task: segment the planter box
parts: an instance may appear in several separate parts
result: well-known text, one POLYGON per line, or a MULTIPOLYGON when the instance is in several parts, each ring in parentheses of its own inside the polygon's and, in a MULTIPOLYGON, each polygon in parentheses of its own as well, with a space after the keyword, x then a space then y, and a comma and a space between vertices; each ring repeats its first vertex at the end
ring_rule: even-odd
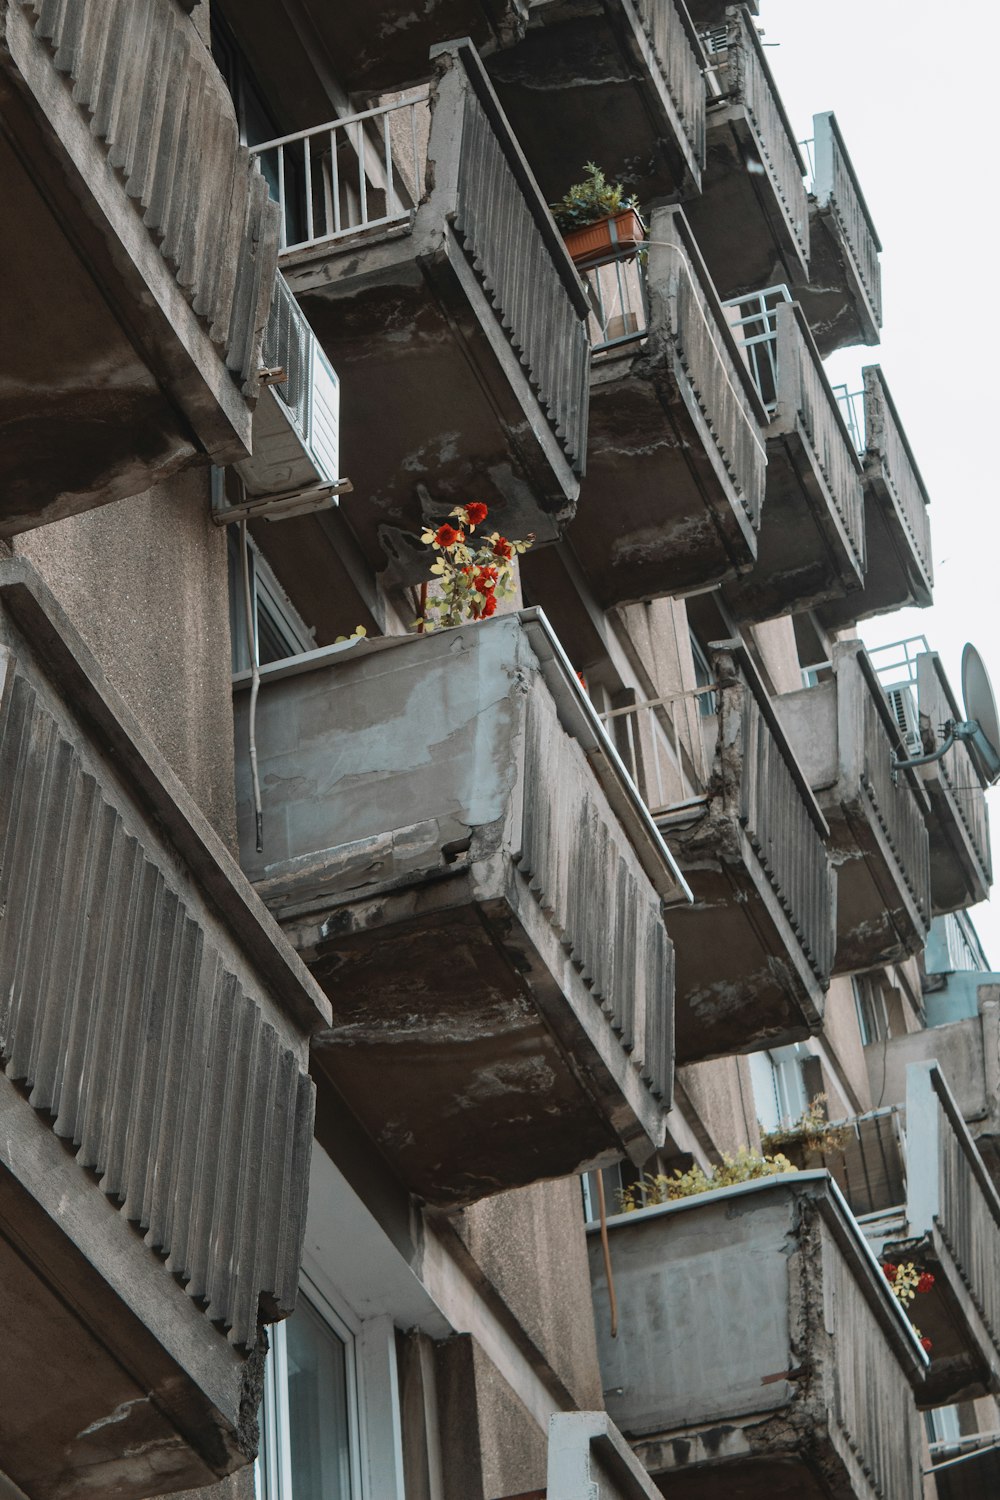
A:
POLYGON ((409 1188, 436 1203, 454 1203, 580 1169, 595 1158, 647 1154, 662 1137, 671 1084, 673 969, 660 903, 685 887, 542 615, 527 611, 437 633, 338 646, 263 671, 257 720, 265 853, 256 854, 245 756, 246 693, 237 699, 238 804, 243 865, 330 996, 335 1018, 313 1047, 314 1061, 365 1125, 409 1188))
POLYGON ((591 1226, 590 1255, 600 1361, 609 1414, 667 1494, 714 1497, 723 1492, 748 1497, 783 1495, 919 1500, 921 1429, 910 1386, 926 1363, 908 1323, 838 1191, 824 1171, 756 1181, 610 1219, 608 1229, 619 1316, 618 1338, 609 1337, 608 1296, 599 1235, 591 1226))
POLYGON ((615 216, 603 219, 596 223, 565 233, 566 247, 575 264, 590 266, 602 260, 612 258, 623 249, 637 249, 645 240, 647 234, 637 211, 630 209, 615 216))

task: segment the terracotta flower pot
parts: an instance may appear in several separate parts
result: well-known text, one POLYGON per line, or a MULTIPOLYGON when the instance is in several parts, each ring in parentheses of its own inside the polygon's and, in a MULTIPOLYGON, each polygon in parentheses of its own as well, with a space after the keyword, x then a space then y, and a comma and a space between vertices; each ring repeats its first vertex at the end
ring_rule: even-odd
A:
POLYGON ((638 213, 633 209, 628 209, 616 215, 568 232, 564 238, 571 257, 577 265, 597 263, 621 249, 635 249, 645 241, 645 230, 638 213))

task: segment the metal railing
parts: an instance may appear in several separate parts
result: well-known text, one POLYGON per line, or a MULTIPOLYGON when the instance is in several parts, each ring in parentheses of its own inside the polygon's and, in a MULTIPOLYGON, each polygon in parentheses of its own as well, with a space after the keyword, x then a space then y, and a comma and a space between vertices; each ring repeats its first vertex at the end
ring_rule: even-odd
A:
POLYGON ((704 740, 702 726, 707 716, 711 721, 714 734, 717 699, 714 686, 705 686, 660 698, 641 701, 610 710, 600 716, 648 808, 655 817, 701 794, 708 781, 711 761, 704 740))
POLYGON ((281 207, 281 251, 296 251, 328 243, 363 231, 408 222, 424 191, 430 109, 429 91, 425 88, 403 98, 314 127, 270 140, 252 148, 273 195, 281 207))
POLYGON ((905 752, 905 746, 878 678, 867 654, 862 649, 856 657, 861 676, 862 762, 862 785, 893 851, 900 874, 926 927, 930 924, 931 906, 928 834, 921 799, 910 779, 916 773, 896 772, 895 765, 897 755, 905 752))
POLYGON ((745 351, 745 357, 754 382, 769 413, 774 414, 778 399, 778 348, 777 307, 783 302, 791 302, 791 292, 782 283, 753 294, 730 299, 723 304, 728 311, 728 320, 739 343, 745 351))
POLYGON ((833 393, 836 398, 856 452, 861 456, 864 455, 866 444, 864 413, 864 390, 850 391, 846 383, 832 386, 833 393))
POLYGON ((279 272, 262 346, 264 364, 270 369, 283 368, 286 379, 272 387, 287 409, 303 441, 312 455, 320 472, 331 482, 339 479, 339 380, 307 319, 299 307, 285 278, 279 272))
POLYGON ((637 13, 660 71, 661 79, 675 107, 681 127, 699 166, 704 165, 706 145, 706 93, 702 69, 702 48, 696 31, 684 6, 678 7, 673 0, 635 0, 637 13))
POLYGON ((580 272, 589 291, 591 306, 589 325, 592 352, 596 354, 639 340, 645 336, 648 324, 648 311, 646 293, 645 260, 641 253, 630 252, 626 255, 618 255, 580 272))

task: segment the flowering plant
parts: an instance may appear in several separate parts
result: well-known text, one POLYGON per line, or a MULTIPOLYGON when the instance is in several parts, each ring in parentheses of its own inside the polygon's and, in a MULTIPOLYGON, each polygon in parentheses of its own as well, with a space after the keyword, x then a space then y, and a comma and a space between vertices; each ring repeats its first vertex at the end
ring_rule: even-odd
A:
POLYGON ((449 514, 455 523, 425 528, 420 539, 437 555, 429 571, 436 582, 435 591, 428 596, 427 585, 422 586, 420 593, 420 615, 415 624, 419 632, 429 631, 437 624, 451 626, 492 616, 499 602, 514 597, 516 590, 514 567, 516 558, 528 550, 535 537, 531 534, 523 540, 510 540, 496 531, 482 533, 473 539, 475 531, 487 520, 488 506, 474 502, 453 509, 449 514), (427 619, 428 607, 438 612, 437 622, 427 619))
POLYGON ((619 1206, 622 1213, 633 1212, 643 1207, 658 1205, 749 1180, 798 1171, 796 1167, 781 1153, 771 1156, 752 1153, 744 1145, 735 1156, 723 1154, 721 1162, 709 1175, 695 1164, 687 1173, 676 1169, 671 1175, 646 1173, 638 1182, 619 1192, 619 1206))
POLYGON ((780 1145, 800 1144, 812 1150, 822 1153, 832 1153, 843 1148, 850 1133, 845 1125, 832 1125, 826 1117, 824 1108, 827 1098, 826 1093, 817 1093, 798 1119, 774 1130, 761 1132, 762 1145, 766 1152, 780 1145))
MULTIPOLYGON (((894 1294, 903 1306, 907 1308, 917 1295, 929 1292, 935 1284, 935 1278, 931 1273, 919 1270, 913 1262, 906 1261, 898 1263, 886 1262, 882 1264, 882 1270, 894 1294)), ((915 1333, 925 1351, 930 1352, 932 1345, 931 1340, 921 1335, 919 1330, 913 1324, 915 1333)))

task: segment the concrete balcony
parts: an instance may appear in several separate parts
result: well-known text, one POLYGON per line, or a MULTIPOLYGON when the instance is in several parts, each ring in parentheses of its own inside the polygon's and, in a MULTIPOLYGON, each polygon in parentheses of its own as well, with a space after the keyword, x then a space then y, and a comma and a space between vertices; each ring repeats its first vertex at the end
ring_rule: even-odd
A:
MULTIPOLYGON (((621 318, 637 335, 609 342, 610 317, 593 329, 596 350, 591 377, 588 471, 568 540, 603 608, 702 587, 747 569, 754 561, 767 458, 761 431, 766 415, 681 211, 655 210, 645 272, 632 265, 631 280, 621 277, 627 308, 621 318)), ((616 265, 590 270, 586 276, 597 296, 616 265)), ((608 291, 607 306, 621 302, 608 291)))
POLYGON ((744 6, 728 6, 721 22, 711 21, 712 30, 702 32, 721 95, 710 104, 707 119, 707 157, 700 196, 687 205, 689 219, 719 294, 726 299, 778 281, 793 284, 809 279, 809 210, 802 158, 749 10, 744 6))
POLYGON ((679 1064, 792 1041, 820 1028, 834 947, 834 875, 825 843, 829 830, 752 662, 739 642, 726 642, 711 649, 716 682, 712 692, 617 712, 610 721, 619 744, 693 893, 693 903, 668 914, 668 925, 676 946, 676 1032, 679 1064), (705 795, 671 801, 669 715, 675 738, 693 733, 704 741, 691 747, 705 795))
POLYGON ((808 144, 813 166, 810 194, 809 277, 794 287, 795 296, 804 310, 823 359, 841 347, 878 344, 882 319, 881 271, 879 257, 882 247, 834 114, 830 112, 814 116, 814 136, 808 144))
POLYGON ((409 546, 423 522, 473 498, 486 501, 506 534, 554 541, 573 511, 585 458, 590 356, 585 292, 474 50, 462 43, 437 52, 433 90, 257 148, 264 170, 283 196, 283 271, 346 390, 340 442, 355 492, 340 507, 374 568, 386 566, 385 531, 400 583, 424 575, 423 551, 409 546))
POLYGON ((138 493, 207 453, 219 465, 248 457, 260 362, 260 334, 267 318, 277 256, 278 217, 249 153, 241 144, 231 100, 190 18, 177 0, 114 0, 99 7, 4 0, 0 8, 0 107, 5 121, 0 153, 6 222, 18 231, 7 236, 0 314, 4 330, 4 374, 0 382, 0 536, 138 493))
POLYGON ((861 464, 801 309, 780 286, 726 306, 739 332, 742 352, 771 419, 765 430, 767 449, 766 486, 755 567, 725 586, 725 599, 737 618, 751 622, 807 610, 830 598, 857 598, 865 575, 866 543, 861 464))
MULTIPOLYGON (((984 783, 965 744, 957 742, 940 761, 916 769, 928 798, 927 822, 929 839, 932 914, 939 915, 961 910, 988 899, 992 878, 990 835, 984 783)), ((928 650, 925 638, 917 637, 875 650, 871 656, 897 720, 904 728, 909 754, 916 757, 940 748, 945 737, 945 724, 961 722, 964 718, 937 654, 928 650)))
POLYGON ((879 366, 869 366, 863 370, 864 388, 859 394, 843 394, 842 403, 851 423, 864 464, 864 522, 866 539, 867 567, 862 592, 821 605, 817 614, 826 628, 836 630, 872 616, 910 606, 925 607, 932 602, 933 573, 928 508, 930 500, 879 366))
POLYGON ((918 951, 924 945, 931 918, 930 876, 927 827, 928 798, 915 772, 895 772, 894 761, 906 757, 906 748, 870 660, 858 640, 835 645, 831 678, 814 686, 775 698, 775 709, 829 825, 833 858, 837 871, 837 941, 832 973, 839 974, 885 966, 918 951))
MULTIPOLYGON (((641 1160, 662 1137, 673 1069, 673 954, 660 911, 663 900, 685 899, 683 880, 542 615, 527 611, 440 632, 329 648, 262 670, 256 734, 263 802, 263 854, 255 851, 249 773, 241 764, 237 789, 243 866, 330 997, 335 1016, 312 1050, 318 1073, 340 1092, 409 1189, 437 1204, 460 1203, 630 1153, 641 1160)), ((237 697, 237 745, 246 744, 248 693, 237 697)))
POLYGON ((583 0, 531 0, 529 25, 516 45, 493 51, 486 64, 507 115, 547 199, 556 201, 580 178, 584 158, 597 162, 611 181, 621 180, 644 202, 667 195, 687 197, 699 190, 706 149, 705 54, 684 0, 614 0, 603 6, 583 0))
POLYGON ((773 1496, 920 1499, 921 1429, 910 1382, 918 1381, 925 1363, 915 1336, 844 1201, 824 1171, 751 1182, 609 1219, 608 1229, 618 1308, 618 1338, 609 1337, 609 1302, 599 1236, 591 1230, 590 1254, 599 1354, 608 1412, 665 1494, 708 1500, 724 1492, 748 1500, 773 1500, 773 1496))
MULTIPOLYGON (((931 1341, 930 1366, 915 1392, 918 1406, 932 1407, 1000 1391, 1000 1291, 995 1270, 1000 1256, 1000 1198, 938 1062, 932 1057, 891 1070, 900 1107, 846 1122, 848 1137, 844 1147, 824 1153, 808 1147, 791 1156, 803 1168, 827 1168, 841 1187, 853 1212, 864 1217, 865 1232, 882 1261, 912 1261, 935 1276, 934 1287, 909 1304, 909 1315, 931 1341)), ((936 1030, 915 1034, 927 1039, 926 1053, 933 1053, 936 1030)))
POLYGON ((329 1018, 325 999, 175 777, 103 681, 100 671, 50 595, 24 563, 0 566, 0 851, 0 1281, 4 1290, 4 1356, 0 1364, 0 1470, 19 1492, 45 1500, 89 1490, 129 1500, 208 1484, 250 1462, 255 1455, 261 1324, 286 1316, 294 1307, 304 1231, 314 1091, 306 1070, 309 1034, 329 1018))

